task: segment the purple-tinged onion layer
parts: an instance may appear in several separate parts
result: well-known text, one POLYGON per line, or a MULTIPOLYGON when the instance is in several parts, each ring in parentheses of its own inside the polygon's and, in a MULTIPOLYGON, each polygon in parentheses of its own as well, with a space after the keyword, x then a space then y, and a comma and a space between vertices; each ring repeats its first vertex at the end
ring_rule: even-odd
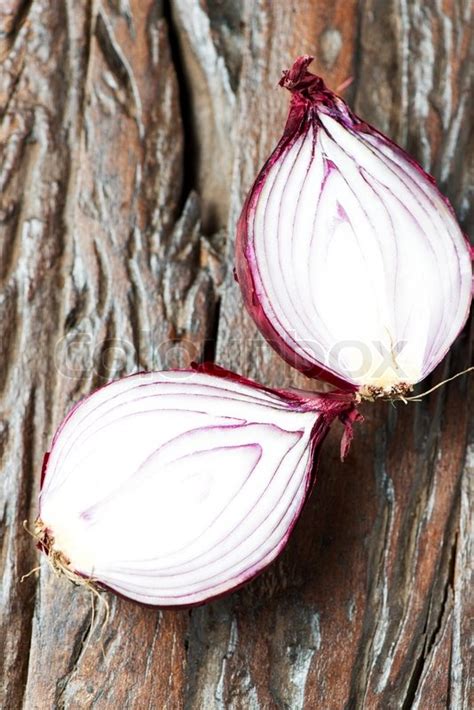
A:
POLYGON ((314 480, 314 457, 334 418, 340 417, 347 427, 342 453, 350 440, 351 424, 357 416, 351 394, 322 394, 273 391, 215 366, 202 366, 198 369, 139 374, 108 384, 77 405, 59 427, 45 461, 36 529, 40 547, 69 577, 83 578, 141 603, 160 606, 184 606, 201 603, 236 588, 263 570, 282 551, 314 480))
POLYGON ((429 175, 397 145, 356 116, 345 103, 306 69, 313 57, 299 57, 290 71, 284 72, 280 84, 293 93, 285 132, 248 194, 237 228, 236 272, 248 310, 264 336, 288 362, 310 376, 321 378, 348 390, 359 390, 360 394, 402 395, 428 375, 444 356, 466 320, 471 300, 472 272, 469 246, 457 223, 454 212, 429 175))

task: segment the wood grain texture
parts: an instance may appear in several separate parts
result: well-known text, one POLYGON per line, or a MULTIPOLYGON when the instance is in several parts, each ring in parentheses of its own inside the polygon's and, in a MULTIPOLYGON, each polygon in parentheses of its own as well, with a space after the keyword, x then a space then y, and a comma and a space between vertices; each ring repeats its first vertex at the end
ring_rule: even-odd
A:
MULTIPOLYGON (((191 611, 153 611, 110 597, 110 621, 103 630, 94 622, 89 594, 53 576, 44 560, 39 561, 22 520, 35 518, 41 458, 57 425, 73 403, 105 381, 139 369, 169 367, 206 357, 272 385, 305 383, 262 340, 245 313, 232 273, 234 230, 243 197, 282 130, 289 96, 275 86, 282 70, 300 53, 316 54, 314 66, 334 89, 350 75, 355 79, 346 94, 359 113, 405 146, 440 180, 466 229, 472 226, 472 165, 465 159, 472 144, 469 62, 472 57, 471 4, 466 0, 179 0, 64 0, 4 0, 0 9, 0 413, 1 706, 10 709, 88 708, 349 709, 466 709, 474 704, 468 628, 474 605, 470 590, 474 448, 472 381, 460 379, 413 406, 368 405, 346 464, 338 462, 339 428, 326 441, 317 487, 283 556, 257 580, 228 598, 191 611), (40 570, 20 583, 20 577, 39 563, 40 570)), ((471 364, 472 324, 431 378, 433 383, 471 364)))

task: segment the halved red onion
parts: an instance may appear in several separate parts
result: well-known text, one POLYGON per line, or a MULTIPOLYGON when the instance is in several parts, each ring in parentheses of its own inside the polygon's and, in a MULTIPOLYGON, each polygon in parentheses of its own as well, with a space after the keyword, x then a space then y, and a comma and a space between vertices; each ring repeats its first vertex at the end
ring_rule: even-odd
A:
POLYGON ((263 570, 284 547, 314 480, 315 455, 335 417, 340 417, 347 427, 342 449, 347 447, 356 413, 352 395, 273 391, 215 366, 202 366, 197 369, 139 374, 108 384, 77 405, 58 428, 44 466, 36 531, 41 549, 70 577, 85 578, 138 602, 161 606, 183 606, 198 604, 236 588, 263 570))
POLYGON ((470 304, 472 272, 469 248, 447 199, 438 190, 433 179, 402 149, 354 114, 343 101, 326 87, 322 79, 306 71, 313 57, 298 57, 291 70, 284 72, 280 84, 292 92, 292 99, 284 134, 256 180, 248 196, 238 224, 236 255, 236 272, 247 308, 264 336, 288 362, 310 376, 317 377, 368 396, 403 394, 429 374, 444 356, 466 320, 470 304))

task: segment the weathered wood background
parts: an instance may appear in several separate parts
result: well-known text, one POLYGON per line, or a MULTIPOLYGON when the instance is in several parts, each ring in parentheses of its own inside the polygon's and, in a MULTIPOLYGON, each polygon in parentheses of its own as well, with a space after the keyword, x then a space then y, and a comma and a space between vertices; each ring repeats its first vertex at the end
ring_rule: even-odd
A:
MULTIPOLYGON (((355 80, 345 94, 359 113, 409 149, 438 178, 468 229, 470 119, 469 75, 471 0, 250 0, 0 0, 0 444, 1 594, 0 659, 3 708, 134 708, 335 709, 350 708, 470 708, 468 619, 474 608, 468 585, 471 566, 468 473, 473 468, 472 387, 465 377, 412 406, 368 405, 347 463, 338 462, 339 429, 326 442, 317 488, 284 555, 262 577, 229 598, 192 611, 158 612, 111 598, 111 621, 102 633, 91 630, 91 602, 87 593, 53 577, 46 564, 20 584, 20 577, 38 564, 37 554, 21 523, 35 518, 41 458, 57 425, 71 404, 100 384, 135 369, 167 367, 206 357, 272 385, 303 382, 264 345, 244 312, 231 270, 235 224, 245 191, 281 131, 289 96, 275 86, 281 71, 300 53, 315 53, 314 66, 333 89, 350 75, 355 80)), ((468 366, 471 358, 468 328, 426 386, 468 366)))

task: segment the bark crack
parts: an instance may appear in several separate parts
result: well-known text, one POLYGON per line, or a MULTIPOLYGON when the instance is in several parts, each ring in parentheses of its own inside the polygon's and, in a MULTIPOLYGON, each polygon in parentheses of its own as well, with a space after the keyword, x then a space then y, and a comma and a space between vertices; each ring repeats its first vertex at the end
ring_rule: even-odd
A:
POLYGON ((191 86, 186 71, 179 40, 178 31, 173 18, 171 0, 163 0, 163 16, 168 28, 168 38, 172 63, 176 74, 178 88, 180 112, 181 116, 183 133, 183 177, 180 197, 178 203, 178 214, 183 210, 190 194, 197 189, 197 167, 195 157, 197 153, 197 139, 192 117, 191 86))
POLYGON ((71 654, 69 662, 69 666, 70 670, 57 681, 56 685, 55 702, 54 707, 59 710, 63 710, 66 707, 65 696, 69 683, 80 664, 81 659, 87 647, 86 642, 92 630, 94 616, 92 608, 87 614, 83 623, 75 635, 74 641, 71 645, 71 654))
POLYGON ((221 304, 221 299, 219 296, 215 302, 213 311, 209 319, 208 332, 208 336, 205 342, 203 350, 203 362, 215 362, 217 341, 218 335, 219 324, 221 304))
POLYGON ((27 19, 30 11, 33 4, 34 0, 23 0, 15 16, 12 26, 5 32, 0 28, 0 43, 3 36, 6 47, 0 54, 0 62, 4 62, 8 55, 12 50, 19 34, 27 19))
POLYGON ((422 651, 414 666, 412 676, 411 676, 401 710, 409 710, 413 707, 428 663, 433 652, 436 647, 441 630, 442 632, 443 625, 454 590, 455 569, 455 565, 458 542, 458 535, 456 533, 450 547, 450 552, 446 578, 443 587, 443 596, 433 629, 430 634, 428 633, 429 619, 429 611, 433 601, 433 592, 431 596, 423 632, 425 639, 422 651))
POLYGON ((133 72, 114 35, 112 27, 102 8, 98 13, 95 25, 95 33, 105 61, 118 81, 123 87, 130 100, 122 103, 122 108, 128 112, 129 105, 134 106, 135 110, 132 116, 137 126, 138 134, 141 141, 143 140, 145 131, 142 119, 142 106, 139 91, 136 84, 133 72))

